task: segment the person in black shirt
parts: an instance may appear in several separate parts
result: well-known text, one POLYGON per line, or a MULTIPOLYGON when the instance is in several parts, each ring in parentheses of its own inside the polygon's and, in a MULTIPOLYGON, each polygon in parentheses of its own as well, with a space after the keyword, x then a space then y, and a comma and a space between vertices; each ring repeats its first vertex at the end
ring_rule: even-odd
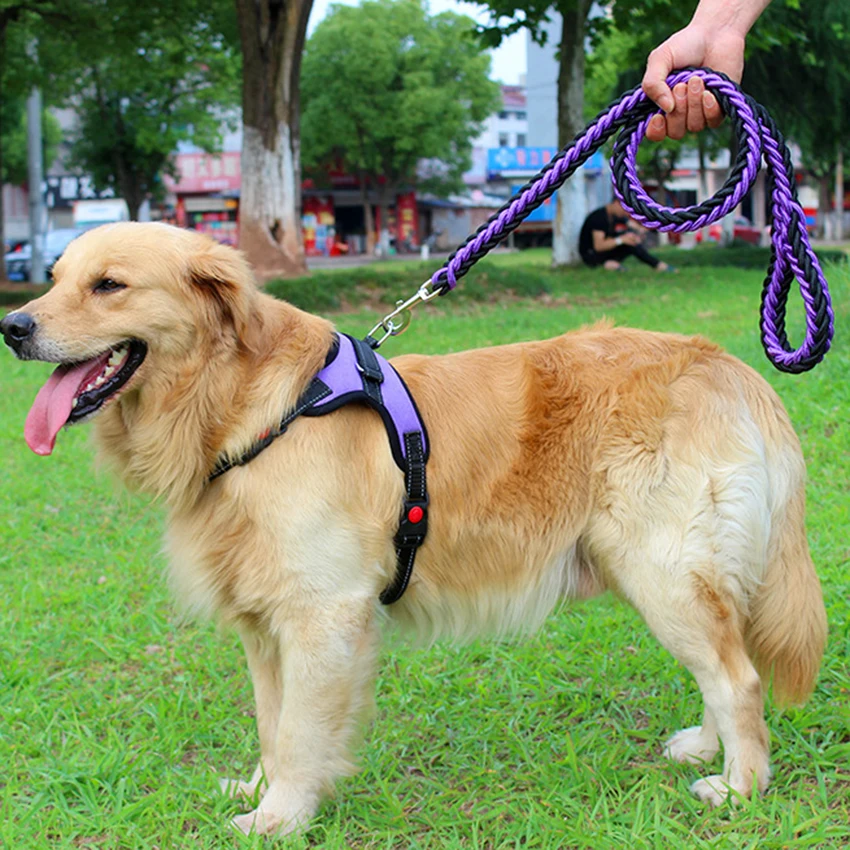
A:
POLYGON ((672 271, 670 266, 648 252, 642 244, 642 238, 639 233, 629 227, 629 218, 619 199, 615 199, 605 206, 593 211, 586 219, 581 230, 579 240, 579 252, 585 264, 592 267, 601 266, 609 270, 620 270, 625 259, 632 255, 659 271, 672 271))

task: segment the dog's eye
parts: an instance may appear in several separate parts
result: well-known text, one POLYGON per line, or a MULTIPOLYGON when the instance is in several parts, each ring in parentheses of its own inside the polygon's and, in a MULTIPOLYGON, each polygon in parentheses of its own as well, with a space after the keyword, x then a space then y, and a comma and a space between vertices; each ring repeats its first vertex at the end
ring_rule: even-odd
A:
POLYGON ((125 288, 127 286, 110 278, 104 278, 97 281, 93 288, 93 292, 100 293, 105 293, 117 291, 125 288))

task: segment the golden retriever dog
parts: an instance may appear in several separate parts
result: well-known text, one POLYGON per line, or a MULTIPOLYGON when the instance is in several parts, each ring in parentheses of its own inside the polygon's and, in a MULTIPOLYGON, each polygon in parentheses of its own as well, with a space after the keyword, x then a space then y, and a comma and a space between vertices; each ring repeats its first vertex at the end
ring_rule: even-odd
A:
POLYGON ((162 224, 105 225, 76 239, 55 267, 53 289, 5 318, 0 329, 20 358, 62 363, 38 397, 25 427, 32 448, 48 454, 62 425, 93 418, 98 451, 129 485, 159 497, 168 508, 167 547, 178 597, 233 626, 244 644, 255 695, 261 759, 252 779, 226 782, 229 791, 259 803, 233 823, 245 832, 289 832, 308 822, 338 778, 352 770, 354 741, 373 689, 379 631, 391 619, 430 639, 535 629, 558 603, 612 591, 635 607, 662 645, 693 673, 705 701, 701 724, 675 733, 664 745, 664 755, 677 762, 709 763, 723 746, 723 771, 696 780, 692 792, 713 804, 766 789, 770 774, 763 698, 771 677, 777 702, 801 702, 813 688, 825 640, 825 612, 804 529, 804 464, 799 443, 779 398, 755 371, 703 339, 600 326, 550 339, 439 356, 401 356, 392 361, 412 392, 429 432, 430 528, 405 595, 387 607, 377 600, 396 572, 394 545, 405 488, 380 417, 364 405, 348 405, 324 417, 299 418, 256 459, 207 482, 218 457, 239 455, 290 409, 324 363, 335 333, 331 323, 260 293, 241 254, 197 234, 162 224))

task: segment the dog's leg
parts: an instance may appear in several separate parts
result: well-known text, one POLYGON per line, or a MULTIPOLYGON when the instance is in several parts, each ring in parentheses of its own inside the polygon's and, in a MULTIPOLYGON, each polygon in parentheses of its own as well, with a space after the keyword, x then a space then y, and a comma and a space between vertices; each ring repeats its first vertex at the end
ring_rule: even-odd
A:
POLYGON ((770 778, 768 747, 768 734, 765 722, 761 680, 749 659, 742 638, 737 646, 732 646, 728 661, 720 656, 700 671, 691 667, 702 691, 708 709, 717 719, 718 732, 724 748, 724 765, 722 774, 709 776, 694 782, 690 789, 700 798, 716 806, 721 804, 731 795, 750 796, 754 790, 765 791, 770 778))
POLYGON ((272 745, 273 754, 269 785, 256 810, 233 819, 234 826, 246 833, 253 831, 262 834, 291 832, 306 824, 315 813, 322 797, 330 791, 336 778, 353 771, 351 749, 364 709, 371 705, 377 642, 373 599, 358 598, 344 602, 320 604, 316 609, 302 609, 297 616, 288 618, 280 630, 280 672, 283 696, 272 745))
POLYGON ((733 600, 714 587, 704 573, 660 567, 650 570, 625 571, 617 578, 621 588, 640 612, 661 643, 692 672, 702 692, 706 710, 703 726, 678 732, 666 745, 669 756, 681 761, 707 760, 717 752, 717 735, 725 748, 723 774, 709 776, 694 783, 690 789, 702 799, 719 806, 732 794, 749 797, 755 788, 762 792, 769 782, 768 735, 764 718, 761 680, 747 653, 739 614, 733 600))
POLYGON ((281 666, 280 649, 278 641, 269 635, 259 633, 246 629, 240 629, 240 635, 245 650, 253 685, 261 758, 250 780, 246 782, 235 779, 223 779, 220 784, 223 792, 232 797, 242 797, 253 801, 259 788, 266 788, 274 776, 274 745, 282 699, 281 666))

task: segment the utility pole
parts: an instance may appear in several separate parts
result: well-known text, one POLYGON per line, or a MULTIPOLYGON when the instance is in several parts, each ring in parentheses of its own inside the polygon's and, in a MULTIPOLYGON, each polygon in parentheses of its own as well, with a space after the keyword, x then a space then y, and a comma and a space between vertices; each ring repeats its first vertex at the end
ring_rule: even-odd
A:
POLYGON ((43 167, 42 128, 41 124, 42 102, 40 90, 34 87, 27 101, 27 139, 31 261, 30 283, 44 283, 46 279, 45 275, 44 260, 45 239, 44 228, 45 220, 42 190, 43 176, 43 167))

